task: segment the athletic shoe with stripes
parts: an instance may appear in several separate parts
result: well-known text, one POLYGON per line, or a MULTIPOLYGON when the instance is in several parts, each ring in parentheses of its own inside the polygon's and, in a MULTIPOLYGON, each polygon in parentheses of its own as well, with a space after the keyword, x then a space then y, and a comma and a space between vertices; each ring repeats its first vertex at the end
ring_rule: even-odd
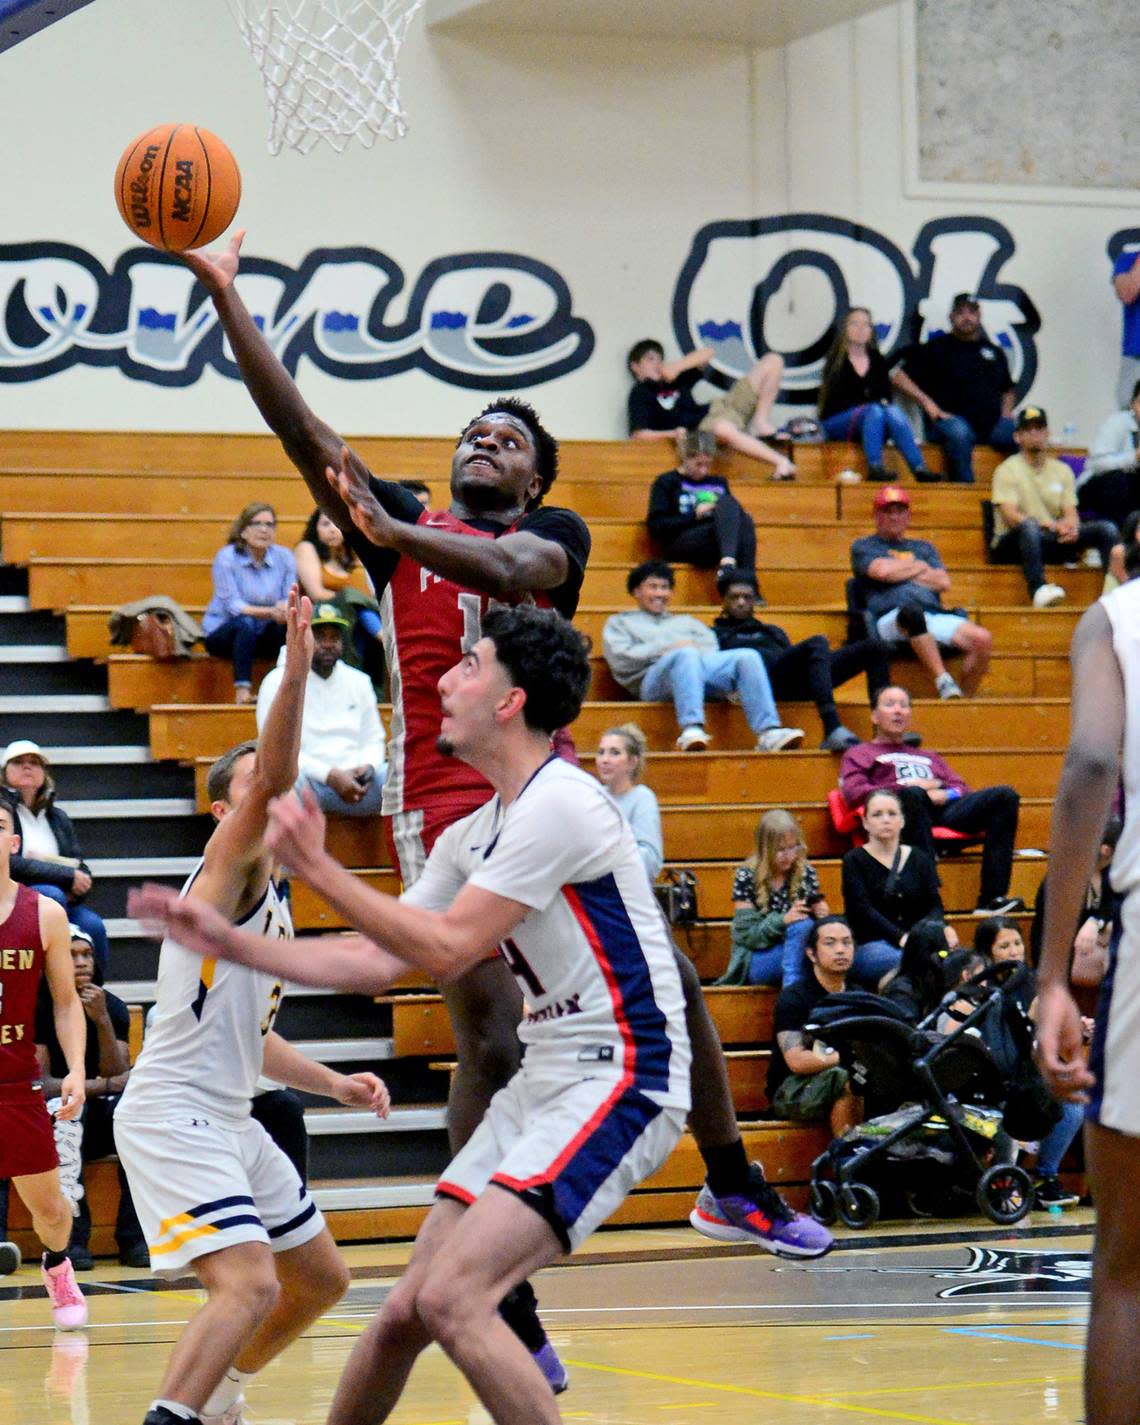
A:
POLYGON ((810 1217, 793 1211, 766 1181, 758 1164, 751 1164, 748 1195, 715 1196, 705 1182, 690 1217, 690 1224, 702 1234, 719 1241, 750 1242, 760 1245, 775 1255, 785 1257, 820 1257, 830 1250, 834 1240, 829 1231, 810 1217))

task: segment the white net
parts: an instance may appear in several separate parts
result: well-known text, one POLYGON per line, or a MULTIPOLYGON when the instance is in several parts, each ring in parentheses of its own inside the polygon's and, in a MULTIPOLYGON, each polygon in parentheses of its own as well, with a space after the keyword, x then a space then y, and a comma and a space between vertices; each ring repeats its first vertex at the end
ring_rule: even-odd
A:
POLYGON ((286 145, 306 154, 322 139, 341 152, 355 136, 367 148, 380 136, 393 140, 405 136, 407 125, 400 98, 397 61, 407 30, 424 0, 229 0, 243 37, 262 74, 270 109, 269 150, 276 155, 286 145))

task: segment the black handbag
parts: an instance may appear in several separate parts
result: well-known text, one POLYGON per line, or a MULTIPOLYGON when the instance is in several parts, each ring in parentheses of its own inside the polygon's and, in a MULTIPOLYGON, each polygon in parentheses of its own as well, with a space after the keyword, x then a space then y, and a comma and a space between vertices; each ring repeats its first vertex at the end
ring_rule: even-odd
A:
POLYGON ((693 924, 698 918, 698 881, 693 871, 670 869, 665 872, 667 879, 654 885, 654 891, 664 915, 671 926, 685 926, 693 924))

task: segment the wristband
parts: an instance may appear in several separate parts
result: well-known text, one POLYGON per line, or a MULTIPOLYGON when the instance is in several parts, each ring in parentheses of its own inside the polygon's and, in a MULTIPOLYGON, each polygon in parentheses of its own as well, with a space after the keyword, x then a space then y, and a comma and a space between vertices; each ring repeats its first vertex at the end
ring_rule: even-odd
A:
POLYGON ((944 789, 947 801, 952 801, 961 798, 962 792, 960 788, 952 787, 944 789))

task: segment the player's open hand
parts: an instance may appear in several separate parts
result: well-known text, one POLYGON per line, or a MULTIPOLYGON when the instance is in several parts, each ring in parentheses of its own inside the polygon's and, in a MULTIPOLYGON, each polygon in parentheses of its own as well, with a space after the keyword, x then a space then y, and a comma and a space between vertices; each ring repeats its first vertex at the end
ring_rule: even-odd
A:
POLYGON ((158 938, 168 935, 184 948, 207 958, 240 959, 230 923, 218 910, 201 900, 183 897, 172 888, 154 883, 148 883, 129 892, 127 907, 129 916, 141 922, 148 934, 158 938))
POLYGON ((279 862, 289 867, 291 871, 311 884, 319 874, 324 855, 326 821, 310 788, 306 785, 300 794, 292 791, 271 801, 269 808, 269 824, 265 839, 267 845, 279 862))
POLYGON ((345 1106, 368 1108, 383 1120, 390 1114, 390 1097, 387 1085, 372 1072, 361 1072, 341 1076, 334 1099, 345 1106))
POLYGON ((396 524, 373 495, 365 472, 353 459, 347 446, 342 446, 339 467, 326 466, 326 478, 345 504, 354 523, 371 542, 379 547, 391 547, 396 530, 396 524))
POLYGON ((1088 1091, 1095 1086, 1095 1079, 1085 1063, 1082 1051, 1083 1033, 1082 1018, 1070 992, 1064 985, 1056 984, 1041 988, 1037 998, 1037 1063, 1050 1091, 1059 1101, 1088 1102, 1088 1091))
POLYGON ((314 648, 314 641, 311 629, 313 610, 312 603, 308 596, 301 593, 298 584, 292 584, 288 594, 285 613, 286 635, 285 643, 286 651, 285 670, 306 677, 311 665, 314 648))
POLYGON ((238 272, 241 246, 245 236, 245 229, 240 229, 235 234, 226 248, 220 252, 207 253, 198 251, 186 250, 179 254, 211 296, 216 296, 232 284, 238 272))
POLYGON ((76 1073, 68 1073, 61 1082, 60 1095, 60 1106, 54 1114, 57 1119, 65 1121, 76 1119, 82 1111, 86 1094, 84 1071, 76 1073))

